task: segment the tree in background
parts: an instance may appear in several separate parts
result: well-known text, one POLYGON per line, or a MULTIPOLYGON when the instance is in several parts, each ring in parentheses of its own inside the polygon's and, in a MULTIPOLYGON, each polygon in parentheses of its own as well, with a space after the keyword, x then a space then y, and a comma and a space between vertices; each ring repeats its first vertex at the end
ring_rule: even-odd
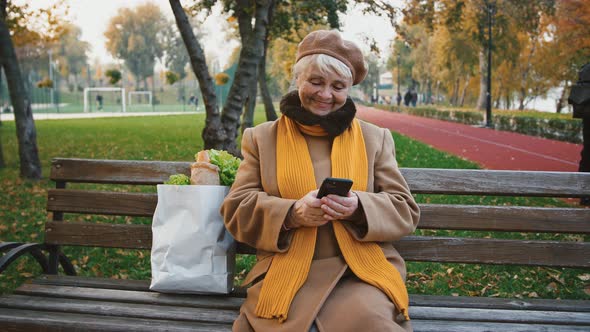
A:
POLYGON ((121 80, 122 76, 121 72, 117 69, 108 69, 105 73, 105 75, 109 78, 109 82, 111 85, 115 85, 121 80))
MULTIPOLYGON (((177 24, 190 58, 193 70, 199 82, 206 112, 206 123, 202 135, 206 148, 224 149, 235 155, 239 155, 236 142, 241 112, 250 92, 249 85, 256 81, 257 67, 262 54, 268 21, 268 15, 270 0, 258 0, 254 2, 243 0, 230 3, 240 26, 240 35, 243 36, 239 63, 227 101, 221 113, 219 111, 212 78, 209 73, 203 49, 194 34, 187 15, 181 5, 179 0, 169 0, 171 5, 177 24), (254 26, 251 24, 254 19, 254 26)), ((213 2, 200 3, 197 7, 203 9, 200 5, 207 6, 212 6, 213 2)))
POLYGON ((20 163, 20 176, 28 179, 37 180, 41 178, 42 174, 41 164, 39 158, 37 145, 36 130, 32 114, 30 97, 21 73, 21 70, 11 35, 16 37, 29 36, 34 36, 40 40, 49 41, 59 37, 62 27, 63 18, 56 15, 56 8, 64 4, 59 3, 50 8, 33 11, 26 5, 17 6, 4 0, 0 0, 0 61, 6 77, 14 111, 20 163), (42 33, 29 30, 30 22, 40 18, 45 24, 45 29, 42 33))
POLYGON ((359 88, 363 91, 364 94, 370 96, 371 103, 377 103, 379 96, 375 96, 376 91, 376 87, 380 84, 379 80, 380 72, 379 59, 375 55, 371 54, 365 58, 366 62, 368 68, 367 75, 363 81, 359 84, 359 88))
MULTIPOLYGON (((435 78, 446 90, 453 105, 462 105, 472 91, 478 95, 476 106, 480 109, 485 109, 487 88, 488 10, 492 10, 493 19, 492 26, 493 44, 492 48, 493 80, 492 91, 497 107, 502 103, 507 107, 512 104, 512 100, 516 97, 519 109, 524 109, 528 101, 545 94, 553 85, 547 74, 549 64, 545 59, 546 47, 554 41, 553 35, 556 7, 563 7, 576 1, 533 0, 529 1, 505 0, 475 0, 471 1, 431 0, 406 0, 404 23, 409 26, 424 26, 429 37, 434 37, 435 78), (472 84, 479 79, 479 93, 472 84)), ((413 45, 412 56, 421 58, 420 63, 429 58, 426 54, 428 38, 419 38, 417 44, 413 45)), ((406 37, 402 32, 402 38, 406 37)))
POLYGON ((166 20, 158 6, 152 3, 146 3, 133 8, 135 9, 125 8, 120 9, 118 14, 111 19, 104 34, 107 39, 106 48, 113 57, 124 60, 125 66, 132 72, 136 79, 136 89, 139 89, 139 82, 143 81, 144 89, 148 91, 147 78, 154 76, 154 68, 156 60, 162 57, 164 52, 163 35, 162 31, 165 31, 167 24, 166 20))
POLYGON ((165 59, 164 63, 171 73, 176 74, 176 78, 173 83, 168 78, 170 74, 166 73, 167 82, 171 85, 180 80, 180 86, 178 90, 178 100, 182 100, 186 99, 183 81, 187 74, 186 68, 190 61, 186 48, 178 31, 174 25, 170 25, 165 31, 164 39, 165 49, 165 59))
POLYGON ((80 88, 80 84, 79 77, 83 69, 86 68, 88 61, 88 57, 86 53, 90 50, 90 45, 88 42, 80 40, 82 32, 79 27, 71 23, 65 23, 63 26, 63 32, 55 43, 53 53, 58 63, 58 68, 61 74, 69 80, 70 74, 73 78, 73 84, 68 84, 70 91, 78 91, 80 88))
POLYGON ((586 0, 565 0, 556 2, 556 11, 555 20, 548 22, 546 30, 546 36, 542 39, 543 47, 541 47, 539 57, 544 65, 542 68, 544 76, 549 78, 554 86, 559 86, 563 87, 561 95, 556 104, 556 112, 560 113, 562 109, 566 104, 566 97, 572 82, 576 82, 578 77, 578 72, 582 67, 590 58, 590 8, 586 0))

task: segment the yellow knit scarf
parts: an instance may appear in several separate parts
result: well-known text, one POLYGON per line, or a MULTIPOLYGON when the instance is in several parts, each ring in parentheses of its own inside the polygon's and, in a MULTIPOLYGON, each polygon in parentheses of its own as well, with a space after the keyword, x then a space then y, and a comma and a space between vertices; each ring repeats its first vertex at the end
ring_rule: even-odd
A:
MULTIPOLYGON (((271 319, 276 318, 282 323, 286 320, 291 303, 297 292, 307 279, 314 253, 317 231, 316 227, 301 227, 295 231, 288 252, 275 254, 262 286, 255 312, 258 317, 271 319)), ((375 242, 360 242, 350 235, 340 221, 334 221, 333 226, 336 238, 344 258, 350 268, 358 278, 382 290, 393 302, 407 320, 409 320, 408 311, 409 300, 406 288, 399 272, 385 257, 380 247, 375 242)), ((306 142, 298 127, 296 122, 283 115, 279 120, 277 135, 277 180, 280 193, 283 198, 299 199, 312 190, 316 189, 316 184, 313 166, 306 142)), ((334 139, 331 156, 332 176, 353 179, 353 190, 363 191, 367 188, 368 165, 363 135, 358 120, 354 119, 349 129, 334 139)))

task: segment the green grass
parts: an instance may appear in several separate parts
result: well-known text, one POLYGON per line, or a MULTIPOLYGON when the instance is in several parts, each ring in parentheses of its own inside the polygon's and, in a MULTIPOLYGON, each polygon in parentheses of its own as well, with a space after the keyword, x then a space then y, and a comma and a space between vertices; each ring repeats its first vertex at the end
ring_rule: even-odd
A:
MULTIPOLYGON (((18 178, 17 147, 14 122, 4 122, 0 130, 0 137, 7 164, 6 168, 0 170, 0 241, 42 242, 45 219, 46 190, 55 186, 47 179, 51 157, 97 158, 139 160, 168 160, 185 161, 192 160, 194 153, 202 148, 201 132, 204 124, 204 114, 189 115, 71 120, 45 120, 36 122, 39 152, 43 167, 44 179, 38 182, 25 181, 18 178)), ((408 286, 411 293, 474 295, 510 297, 532 297, 590 299, 588 281, 590 275, 587 270, 537 268, 513 266, 494 266, 459 264, 441 264, 408 262, 408 286)), ((128 279, 150 279, 149 251, 71 247, 64 250, 72 259, 80 275, 128 279)), ((477 168, 476 164, 436 150, 424 144, 394 133, 398 161, 401 167, 450 168, 477 168)), ((418 202, 505 205, 566 206, 565 201, 552 199, 463 196, 417 195, 418 202)), ((19 260, 0 276, 0 293, 10 292, 23 282, 42 273, 32 260, 27 258, 19 260)), ((587 237, 574 235, 534 234, 507 233, 502 234, 467 232, 438 232, 422 230, 418 234, 427 234, 542 239, 565 239, 575 241, 588 241, 587 237)), ((237 269, 239 277, 243 277, 253 262, 254 256, 239 256, 237 269)), ((131 223, 150 223, 149 218, 110 218, 110 222, 131 223)), ((263 112, 256 112, 256 123, 263 121, 263 112)))

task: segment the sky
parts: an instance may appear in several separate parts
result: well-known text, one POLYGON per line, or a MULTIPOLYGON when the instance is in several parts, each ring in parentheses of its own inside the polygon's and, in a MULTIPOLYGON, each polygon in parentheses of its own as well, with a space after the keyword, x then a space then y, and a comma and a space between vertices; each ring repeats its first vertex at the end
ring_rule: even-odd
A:
MULTIPOLYGON (((65 0, 70 6, 70 16, 73 22, 82 29, 82 39, 90 43, 91 47, 89 58, 92 63, 96 57, 105 64, 114 61, 105 48, 105 41, 104 32, 111 17, 115 16, 119 8, 124 7, 133 8, 148 1, 157 4, 169 19, 173 21, 173 15, 168 0, 65 0)), ((342 31, 343 37, 358 44, 365 52, 369 53, 369 46, 366 41, 367 37, 375 39, 379 48, 385 54, 395 36, 395 32, 387 18, 363 15, 358 7, 353 7, 348 15, 341 17, 342 31)), ((216 57, 220 66, 225 67, 227 57, 237 45, 223 42, 215 31, 216 22, 221 18, 217 9, 204 23, 204 27, 208 31, 206 39, 200 42, 205 45, 207 57, 216 57)), ((21 0, 16 3, 26 2, 35 7, 46 7, 56 0, 21 0)), ((183 5, 191 2, 182 1, 183 5)), ((399 0, 392 0, 392 2, 402 2, 399 0)))

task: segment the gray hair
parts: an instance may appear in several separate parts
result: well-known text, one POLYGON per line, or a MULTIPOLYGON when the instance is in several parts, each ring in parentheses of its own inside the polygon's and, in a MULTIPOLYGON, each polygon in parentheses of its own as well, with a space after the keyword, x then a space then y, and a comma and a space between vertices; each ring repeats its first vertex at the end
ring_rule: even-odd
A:
POLYGON ((341 61, 331 56, 324 54, 312 54, 302 58, 293 66, 292 79, 290 90, 296 89, 296 81, 299 75, 312 65, 315 65, 321 74, 325 74, 334 73, 349 80, 352 85, 352 70, 341 61))

